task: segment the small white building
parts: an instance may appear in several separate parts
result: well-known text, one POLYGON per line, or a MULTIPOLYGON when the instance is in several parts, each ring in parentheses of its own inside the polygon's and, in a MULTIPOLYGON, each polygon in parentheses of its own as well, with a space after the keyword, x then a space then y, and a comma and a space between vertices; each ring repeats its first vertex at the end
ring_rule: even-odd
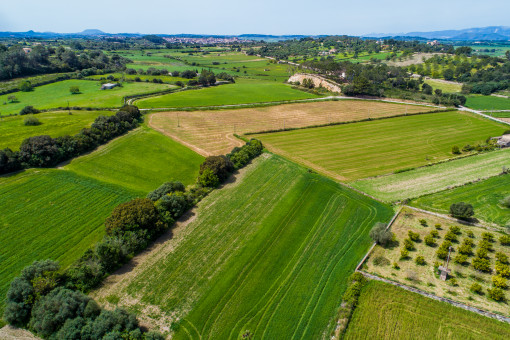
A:
POLYGON ((101 90, 105 90, 112 89, 117 86, 119 85, 117 84, 110 83, 106 83, 101 86, 101 90))

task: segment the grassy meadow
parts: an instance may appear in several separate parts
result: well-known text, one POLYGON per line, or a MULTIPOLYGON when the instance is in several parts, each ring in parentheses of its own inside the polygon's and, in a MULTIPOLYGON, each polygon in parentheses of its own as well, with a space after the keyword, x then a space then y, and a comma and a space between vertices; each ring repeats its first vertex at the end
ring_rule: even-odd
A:
POLYGON ((363 178, 385 174, 405 168, 421 166, 454 157, 451 152, 453 146, 475 145, 484 142, 488 137, 501 135, 507 128, 502 124, 468 113, 451 111, 445 112, 403 117, 324 127, 255 135, 271 150, 306 166, 317 170, 327 175, 343 181, 351 181, 363 178))
MULTIPOLYGON (((501 245, 498 238, 504 234, 492 231, 495 241, 491 243, 493 250, 487 255, 492 273, 485 273, 477 270, 473 267, 472 262, 479 247, 478 246, 483 239, 482 235, 488 229, 478 227, 459 224, 449 220, 426 213, 418 212, 405 207, 392 225, 390 230, 395 234, 396 244, 384 248, 378 245, 373 250, 368 259, 363 265, 362 270, 366 272, 411 286, 430 293, 495 313, 510 316, 510 311, 507 302, 499 302, 489 299, 487 289, 493 288, 492 278, 495 274, 495 253, 500 252, 510 257, 510 247, 501 245), (452 256, 449 265, 451 272, 447 281, 441 280, 438 273, 434 268, 436 262, 442 265, 447 261, 437 257, 436 252, 445 239, 451 225, 459 226, 459 231, 456 242, 452 242, 452 256), (471 254, 463 264, 455 263, 461 245, 465 239, 473 241, 474 247, 471 254), (409 251, 408 257, 404 259, 400 258, 404 240, 409 238, 408 231, 418 233, 420 241, 414 242, 414 249, 409 251), (436 246, 428 246, 423 239, 430 234, 431 230, 437 230, 436 246), (481 287, 482 294, 476 294, 470 290, 473 283, 478 283, 481 287), (414 260, 419 256, 423 256, 425 261, 424 265, 418 265, 414 260), (473 232, 473 237, 468 237, 467 231, 473 232), (438 224, 442 227, 438 231, 434 226, 438 224), (420 220, 426 220, 426 226, 421 224, 420 220), (393 263, 397 263, 399 268, 394 267, 393 263)), ((508 299, 508 292, 504 293, 508 299)))
POLYGON ((460 340, 469 339, 506 339, 510 331, 510 325, 478 314, 455 307, 443 302, 437 301, 383 282, 371 281, 363 289, 356 308, 346 331, 344 339, 385 339, 406 340, 411 338, 420 339, 456 339, 460 340))
POLYGON ((164 84, 144 83, 123 83, 123 87, 117 87, 110 90, 100 90, 101 86, 99 82, 87 80, 67 80, 37 87, 29 92, 18 92, 11 94, 0 96, 0 114, 4 115, 11 114, 17 114, 23 107, 31 105, 38 109, 47 109, 72 106, 100 108, 111 107, 119 107, 123 105, 123 96, 145 93, 150 93, 164 90, 169 88, 169 85, 164 84), (69 90, 71 86, 78 86, 80 90, 81 94, 71 94, 69 90), (10 103, 8 96, 14 95, 18 100, 10 103))
POLYGON ((289 85, 281 83, 244 79, 238 79, 235 84, 229 84, 175 93, 138 100, 133 103, 141 108, 169 108, 213 106, 238 104, 279 101, 312 98, 318 98, 319 96, 298 90, 294 89, 289 85))
POLYGON ((303 168, 277 156, 264 154, 238 176, 234 182, 212 193, 200 203, 190 222, 175 228, 172 239, 160 243, 149 253, 134 259, 138 265, 131 271, 108 280, 102 288, 91 294, 103 304, 117 304, 142 314, 147 323, 164 331, 174 330, 173 339, 193 339, 197 338, 236 339, 247 331, 256 339, 306 338, 318 338, 330 327, 346 286, 346 280, 371 244, 368 232, 375 222, 389 220, 393 214, 392 209, 354 192, 320 175, 309 173, 303 168))
POLYGON ((472 95, 467 97, 467 100, 465 106, 476 110, 483 110, 487 111, 496 110, 510 110, 510 98, 505 98, 493 96, 472 95))
POLYGON ((360 190, 387 202, 413 198, 443 190, 483 178, 496 176, 502 172, 503 166, 510 168, 510 148, 504 149, 472 156, 462 158, 428 167, 423 167, 400 173, 355 181, 351 185, 360 190))
POLYGON ((439 89, 443 91, 443 93, 460 93, 462 88, 462 83, 446 82, 442 80, 432 79, 425 79, 424 82, 429 85, 433 88, 433 90, 439 89))
POLYGON ((506 225, 510 224, 510 209, 503 206, 499 203, 502 199, 510 195, 510 175, 500 175, 502 176, 493 177, 486 180, 467 185, 453 189, 439 192, 430 195, 424 196, 412 201, 412 205, 431 211, 445 213, 449 213, 449 208, 452 203, 463 202, 472 204, 475 212, 474 217, 483 221, 500 225, 506 225))
POLYGON ((48 135, 54 138, 65 135, 73 135, 77 133, 82 129, 90 126, 93 122, 95 118, 101 115, 107 116, 116 113, 113 111, 89 111, 81 110, 79 111, 71 110, 72 115, 67 111, 43 112, 34 116, 42 123, 36 126, 24 126, 24 119, 28 116, 12 116, 0 118, 0 150, 8 147, 14 150, 18 150, 23 140, 29 137, 40 135, 48 135))
POLYGON ((97 181, 93 179, 78 175, 70 171, 47 169, 45 170, 29 170, 13 175, 0 177, 0 232, 1 236, 0 256, 0 314, 2 314, 5 296, 11 280, 26 266, 36 260, 51 259, 59 261, 64 268, 82 255, 85 250, 102 238, 104 233, 103 222, 116 205, 144 194, 135 191, 97 181))
POLYGON ((82 175, 91 177, 98 180, 122 186, 134 190, 146 192, 152 191, 165 182, 177 179, 186 185, 193 183, 198 175, 199 166, 204 158, 184 146, 161 134, 145 126, 143 126, 112 141, 89 154, 72 160, 65 168, 82 175))

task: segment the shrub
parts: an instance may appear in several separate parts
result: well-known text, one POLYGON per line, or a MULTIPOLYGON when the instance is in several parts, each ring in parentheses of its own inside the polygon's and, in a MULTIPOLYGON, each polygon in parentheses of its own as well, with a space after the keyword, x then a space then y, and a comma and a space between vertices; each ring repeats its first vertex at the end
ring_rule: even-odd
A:
POLYGON ((416 242, 420 240, 420 236, 419 233, 412 232, 410 229, 408 232, 409 239, 414 242, 416 242))
POLYGON ((436 252, 436 256, 441 259, 446 259, 448 255, 448 249, 443 247, 440 247, 436 252))
POLYGON ((458 146, 453 146, 452 149, 452 154, 456 155, 461 154, 460 150, 458 146))
POLYGON ((457 286, 458 284, 457 279, 453 277, 452 277, 448 280, 448 284, 451 286, 457 286))
POLYGON ((457 235, 461 234, 460 229, 458 226, 450 226, 449 230, 455 234, 457 235))
POLYGON ((407 259, 409 256, 409 251, 405 248, 402 249, 400 255, 401 253, 400 259, 407 259))
POLYGON ((10 324, 21 327, 25 326, 29 320, 33 304, 44 294, 48 292, 49 288, 54 287, 59 278, 55 276, 60 268, 57 262, 49 260, 43 261, 36 261, 31 265, 24 268, 19 276, 12 281, 6 297, 6 306, 4 312, 4 319, 10 324), (40 278, 49 283, 43 290, 40 285, 38 292, 34 286, 34 282, 41 283, 40 278))
POLYGON ((482 240, 478 245, 478 248, 481 249, 488 251, 493 251, 493 246, 490 242, 486 240, 482 240))
POLYGON ((496 261, 495 268, 496 273, 501 276, 504 277, 510 278, 510 269, 509 265, 503 263, 498 261, 496 261))
POLYGON ((487 289, 488 297, 495 301, 504 301, 506 298, 504 293, 502 289, 495 287, 497 288, 487 289))
POLYGON ((462 244, 465 245, 469 245, 467 246, 473 247, 474 245, 474 241, 472 239, 468 238, 469 239, 464 239, 462 244))
POLYGON ((482 258, 488 258, 488 253, 486 249, 482 248, 481 248, 477 250, 476 255, 477 257, 482 258))
POLYGON ((494 242, 494 236, 493 234, 488 232, 484 232, 482 235, 483 240, 490 242, 494 242))
POLYGON ((36 117, 32 116, 27 116, 24 120, 24 125, 27 126, 37 126, 41 124, 41 123, 36 117))
POLYGON ((419 222, 422 226, 426 227, 427 225, 427 221, 424 219, 420 219, 419 222))
POLYGON ((392 266, 393 266, 393 268, 397 270, 400 269, 400 268, 397 262, 394 262, 392 266))
POLYGON ((233 164, 235 169, 241 168, 248 164, 250 160, 256 157, 261 154, 263 150, 263 146, 260 140, 252 139, 240 148, 236 147, 226 156, 233 164))
POLYGON ((467 263, 467 259, 468 259, 467 255, 459 254, 455 256, 454 261, 454 262, 459 264, 464 265, 467 263))
POLYGON ((19 115, 36 114, 40 112, 40 111, 36 109, 32 106, 25 106, 24 108, 20 110, 19 115))
POLYGON ((33 87, 30 81, 23 81, 20 85, 19 90, 23 92, 27 92, 32 91, 33 87))
POLYGON ((147 197, 153 201, 157 201, 158 200, 165 195, 178 191, 183 192, 185 191, 185 187, 181 182, 175 181, 173 182, 166 182, 156 189, 148 194, 147 197))
POLYGON ((393 233, 390 231, 386 229, 387 225, 383 223, 377 222, 371 230, 369 234, 373 241, 378 244, 384 247, 386 247, 392 241, 393 237, 393 233))
POLYGON ((71 86, 69 89, 70 93, 73 94, 79 94, 80 92, 80 90, 78 86, 71 86))
POLYGON ((157 210, 161 213, 168 212, 173 219, 176 219, 183 215, 186 210, 190 207, 190 203, 184 193, 180 192, 173 192, 164 196, 156 202, 156 206, 157 210))
POLYGON ((506 246, 510 245, 510 236, 506 235, 504 235, 500 237, 499 240, 501 244, 502 245, 506 246))
POLYGON ((463 202, 458 202, 460 203, 455 203, 450 206, 450 213, 453 217, 461 219, 467 219, 471 218, 474 214, 474 212, 473 208, 471 204, 467 204, 463 202))
POLYGON ((485 258, 476 257, 472 260, 472 264, 474 268, 475 269, 482 272, 491 272, 490 260, 489 262, 489 260, 485 258))
POLYGON ((503 277, 498 275, 492 277, 492 281, 494 286, 499 288, 504 289, 508 288, 507 280, 503 277))
POLYGON ((213 188, 217 187, 220 181, 218 177, 214 172, 212 169, 204 169, 197 179, 197 183, 202 187, 208 187, 213 188))
POLYGON ((38 301, 34 306, 30 322, 30 327, 44 337, 48 337, 60 329, 68 319, 73 319, 84 315, 85 309, 91 298, 82 293, 59 287, 38 301))
POLYGON ((474 233, 470 230, 469 229, 466 233, 468 237, 473 238, 475 237, 474 233))
POLYGON ((470 289, 473 293, 481 295, 482 293, 482 287, 481 285, 477 283, 473 283, 470 287, 470 289))
POLYGON ((413 241, 409 239, 405 239, 404 242, 404 248, 408 250, 414 250, 415 248, 414 242, 413 241))
POLYGON ((374 258, 373 263, 376 266, 385 266, 390 264, 390 262, 386 257, 382 256, 378 256, 374 258))
POLYGON ((201 164, 199 173, 201 176, 206 169, 210 169, 212 172, 218 179, 221 182, 225 181, 229 177, 230 173, 234 170, 234 166, 230 160, 225 156, 210 156, 205 159, 205 161, 201 164))
POLYGON ((110 272, 114 270, 120 266, 126 259, 129 252, 127 248, 122 239, 118 238, 106 237, 100 242, 96 245, 95 252, 98 258, 99 263, 104 272, 110 272))
POLYGON ((105 227, 107 235, 114 235, 121 236, 130 231, 134 231, 134 232, 143 230, 147 232, 148 237, 154 236, 168 226, 160 220, 158 212, 153 202, 147 198, 146 199, 138 198, 128 202, 118 205, 111 214, 105 221, 105 227))
POLYGON ((415 263, 418 265, 425 265, 426 263, 425 258, 422 256, 417 256, 415 260, 415 263))
POLYGON ((437 230, 441 230, 442 228, 441 229, 441 224, 435 224, 435 229, 437 230))
POLYGON ((21 144, 19 153, 20 161, 27 167, 46 167, 55 165, 62 159, 62 152, 54 139, 46 135, 36 136, 25 139, 21 144))
POLYGON ((501 252, 497 252, 495 255, 496 259, 503 264, 508 264, 509 260, 508 256, 505 254, 501 252))
POLYGON ((444 239, 452 242, 456 242, 457 241, 457 237, 456 234, 451 231, 448 231, 445 235, 444 239))
POLYGON ((472 254, 472 247, 468 244, 461 244, 463 245, 459 246, 457 250, 459 253, 467 256, 472 254))
POLYGON ((431 246, 431 247, 436 245, 436 242, 433 236, 431 235, 427 235, 424 239, 426 245, 431 246))
POLYGON ((435 238, 439 238, 439 234, 437 230, 431 230, 430 235, 435 238))

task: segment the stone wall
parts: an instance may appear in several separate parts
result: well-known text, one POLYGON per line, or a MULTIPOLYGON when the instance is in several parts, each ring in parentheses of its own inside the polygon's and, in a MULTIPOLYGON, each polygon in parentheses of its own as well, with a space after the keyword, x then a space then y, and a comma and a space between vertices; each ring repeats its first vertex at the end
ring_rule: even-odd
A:
POLYGON ((316 88, 320 87, 321 86, 331 92, 341 93, 342 92, 340 86, 320 76, 312 74, 307 74, 297 73, 293 75, 288 79, 288 83, 298 82, 302 84, 304 79, 311 79, 313 82, 316 88))

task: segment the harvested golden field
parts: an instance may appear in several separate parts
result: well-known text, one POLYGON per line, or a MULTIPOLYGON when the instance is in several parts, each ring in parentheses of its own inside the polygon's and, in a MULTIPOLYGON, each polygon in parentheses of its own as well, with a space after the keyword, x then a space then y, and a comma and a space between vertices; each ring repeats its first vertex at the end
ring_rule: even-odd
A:
POLYGON ((150 126, 191 148, 204 156, 224 154, 229 152, 233 147, 242 145, 242 141, 234 137, 234 133, 240 135, 247 133, 288 128, 295 128, 332 123, 356 121, 372 118, 377 118, 423 112, 434 110, 431 106, 409 105, 377 101, 355 100, 332 101, 301 103, 264 107, 217 111, 167 112, 156 113, 151 116, 149 122, 150 126))

